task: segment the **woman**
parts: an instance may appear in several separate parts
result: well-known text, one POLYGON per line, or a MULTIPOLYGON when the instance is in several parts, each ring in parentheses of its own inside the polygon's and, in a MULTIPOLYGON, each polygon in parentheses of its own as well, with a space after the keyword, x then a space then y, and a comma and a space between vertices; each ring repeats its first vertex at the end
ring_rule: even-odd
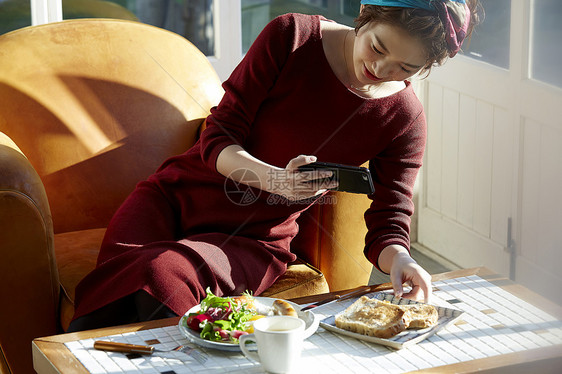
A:
POLYGON ((224 84, 225 94, 220 104, 212 110, 200 139, 187 153, 169 159, 147 181, 141 182, 112 219, 103 242, 96 269, 79 284, 76 291, 76 312, 69 331, 180 315, 202 299, 208 286, 217 295, 238 294, 247 289, 258 295, 270 286, 286 269, 286 264, 296 258, 290 251, 290 242, 299 230, 294 220, 326 191, 308 181, 323 176, 323 172, 299 172, 298 167, 317 160, 358 166, 368 160, 375 185, 372 205, 365 215, 367 228, 365 256, 382 271, 389 273, 397 295, 403 295, 403 282, 412 284, 412 291, 403 296, 427 300, 431 292, 431 277, 409 255, 409 223, 413 212, 412 189, 424 153, 426 130, 423 109, 407 79, 455 55, 471 29, 476 2, 460 0, 380 0, 363 1, 355 30, 317 16, 290 14, 276 18, 261 33, 244 59, 224 84), (243 204, 230 198, 228 191, 237 191, 241 184, 251 187, 253 198, 243 204))

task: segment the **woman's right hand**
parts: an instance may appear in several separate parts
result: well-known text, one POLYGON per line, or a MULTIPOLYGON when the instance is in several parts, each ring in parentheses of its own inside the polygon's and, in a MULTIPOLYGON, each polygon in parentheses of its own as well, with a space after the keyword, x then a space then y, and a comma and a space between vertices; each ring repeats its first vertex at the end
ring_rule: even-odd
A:
POLYGON ((315 162, 317 157, 309 155, 300 155, 290 160, 284 169, 272 170, 268 178, 266 191, 279 195, 291 201, 295 201, 307 199, 323 193, 328 189, 337 187, 337 181, 322 181, 322 179, 331 177, 333 172, 329 171, 314 170, 312 171, 300 171, 299 167, 315 162))
POLYGON ((396 244, 391 244, 383 249, 378 259, 378 265, 383 272, 389 273, 393 287, 395 296, 402 297, 419 301, 423 300, 428 303, 432 293, 432 288, 431 283, 432 279, 430 274, 418 264, 411 256, 408 250, 403 246, 396 244), (404 293, 403 284, 411 286, 411 291, 404 293))

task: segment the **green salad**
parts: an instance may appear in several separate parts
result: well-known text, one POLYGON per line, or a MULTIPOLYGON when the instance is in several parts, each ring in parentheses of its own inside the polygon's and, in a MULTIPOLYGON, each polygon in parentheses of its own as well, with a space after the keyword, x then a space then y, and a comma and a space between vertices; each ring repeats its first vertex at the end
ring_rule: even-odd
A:
POLYGON ((255 305, 255 298, 250 294, 246 292, 242 296, 228 297, 220 297, 213 294, 209 288, 206 289, 206 297, 200 302, 200 310, 195 313, 191 313, 182 321, 187 328, 199 333, 200 337, 207 340, 218 342, 228 342, 237 344, 240 336, 246 334, 253 332, 253 321, 264 316, 257 313, 255 305))

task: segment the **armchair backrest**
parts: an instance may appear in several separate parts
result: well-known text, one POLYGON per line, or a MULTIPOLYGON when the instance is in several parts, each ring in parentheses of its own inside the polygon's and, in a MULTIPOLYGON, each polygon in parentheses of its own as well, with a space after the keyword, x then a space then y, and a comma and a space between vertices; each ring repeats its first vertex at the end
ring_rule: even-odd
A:
POLYGON ((105 227, 114 212, 138 182, 149 176, 167 157, 184 152, 194 143, 200 125, 212 106, 218 104, 223 92, 217 75, 205 56, 183 37, 161 29, 137 22, 101 19, 80 19, 22 29, 0 36, 0 129, 20 147, 42 179, 49 199, 55 233, 101 227, 105 227))

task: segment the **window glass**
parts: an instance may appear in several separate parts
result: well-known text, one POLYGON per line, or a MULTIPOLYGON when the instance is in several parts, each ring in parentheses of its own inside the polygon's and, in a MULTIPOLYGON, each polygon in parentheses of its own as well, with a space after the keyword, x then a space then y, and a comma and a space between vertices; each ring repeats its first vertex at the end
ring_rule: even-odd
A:
POLYGON ((360 0, 257 0, 241 0, 242 12, 242 43, 243 53, 246 53, 253 42, 262 30, 271 20, 280 15, 287 13, 318 14, 322 15, 331 20, 351 26, 354 25, 353 21, 359 12, 360 4, 360 0))
POLYGON ((561 22, 562 12, 562 1, 558 0, 535 0, 533 4, 534 8, 533 11, 531 55, 531 73, 533 78, 547 83, 562 88, 562 71, 560 68, 560 61, 562 61, 562 26, 561 22))
POLYGON ((464 54, 472 58, 498 66, 505 69, 509 69, 510 37, 511 0, 480 0, 484 10, 485 16, 483 22, 475 28, 470 39, 465 40, 462 49, 464 54))
MULTIPOLYGON (((308 14, 319 14, 340 23, 354 27, 354 19, 359 14, 360 0, 294 0, 290 1, 276 0, 242 0, 242 39, 243 53, 246 53, 250 46, 267 23, 277 16, 285 13, 294 12, 308 14)), ((509 68, 510 11, 511 0, 481 0, 486 16, 484 21, 474 32, 471 39, 466 41, 463 47, 463 53, 468 56, 507 69, 509 68)), ((555 2, 558 0, 549 0, 555 2)))
POLYGON ((205 55, 210 56, 215 55, 214 41, 213 14, 212 10, 213 0, 109 0, 105 1, 93 0, 63 0, 63 19, 80 18, 110 18, 135 20, 172 31, 185 37, 200 49, 205 55))
POLYGON ((0 0, 0 35, 16 29, 29 26, 31 25, 31 17, 30 0, 0 0))

